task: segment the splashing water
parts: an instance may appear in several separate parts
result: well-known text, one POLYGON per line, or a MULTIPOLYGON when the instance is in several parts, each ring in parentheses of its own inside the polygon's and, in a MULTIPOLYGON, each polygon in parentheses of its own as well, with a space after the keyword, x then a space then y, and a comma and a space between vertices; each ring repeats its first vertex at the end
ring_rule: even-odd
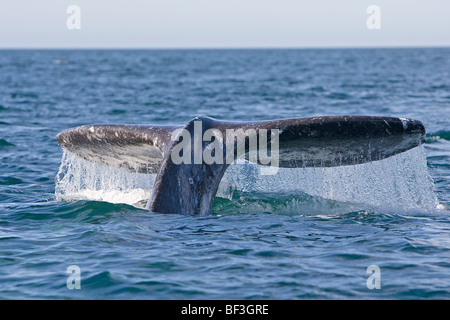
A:
POLYGON ((55 192, 57 200, 62 201, 90 200, 129 204, 138 207, 145 207, 147 201, 150 196, 156 174, 151 175, 136 173, 132 173, 119 169, 81 159, 70 153, 64 150, 59 171, 56 178, 55 192))
MULTIPOLYGON (((231 166, 225 178, 233 191, 234 189, 250 192, 304 194, 345 203, 363 204, 379 208, 393 208, 407 211, 416 209, 429 212, 434 211, 440 207, 434 192, 433 181, 428 171, 424 146, 420 146, 383 160, 350 166, 319 168, 280 168, 276 175, 258 175, 258 166, 250 164, 243 166, 231 166)), ((226 187, 219 192, 223 196, 226 192, 226 187)))
MULTIPOLYGON (((312 206, 317 205, 317 199, 328 199, 337 202, 353 204, 363 204, 367 206, 381 208, 395 208, 403 211, 418 210, 432 212, 440 207, 433 189, 433 182, 428 172, 424 147, 420 146, 387 159, 359 165, 324 168, 279 168, 278 173, 273 175, 260 175, 258 166, 247 162, 243 164, 234 164, 229 167, 220 184, 217 196, 231 200, 238 194, 240 199, 246 194, 269 194, 273 197, 291 195, 298 195, 299 199, 290 197, 286 206, 289 210, 294 205, 305 209, 305 200, 312 206)), ((77 200, 88 200, 105 201, 113 203, 124 203, 143 208, 149 199, 156 175, 133 173, 80 159, 68 152, 64 151, 56 182, 55 193, 58 200, 70 201, 77 200)), ((250 196, 250 202, 255 203, 250 196)))

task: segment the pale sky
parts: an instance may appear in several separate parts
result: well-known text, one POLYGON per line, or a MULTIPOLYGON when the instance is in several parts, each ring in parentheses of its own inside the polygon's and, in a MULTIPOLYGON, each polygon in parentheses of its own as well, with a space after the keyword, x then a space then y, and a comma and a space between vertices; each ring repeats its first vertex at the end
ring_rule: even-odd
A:
POLYGON ((261 0, 100 0, 0 0, 0 48, 210 48, 347 47, 407 46, 450 46, 450 0, 261 0), (365 23, 370 15, 366 11, 370 5, 377 5, 380 9, 381 29, 370 30, 365 23), (71 4, 80 7, 80 29, 69 30, 66 23, 70 15, 66 11, 71 4))

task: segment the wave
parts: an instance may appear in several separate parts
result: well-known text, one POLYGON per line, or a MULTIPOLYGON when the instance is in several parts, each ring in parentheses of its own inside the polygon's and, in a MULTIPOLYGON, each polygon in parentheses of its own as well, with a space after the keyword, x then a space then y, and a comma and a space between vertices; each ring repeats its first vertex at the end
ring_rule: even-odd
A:
POLYGON ((231 199, 229 198, 216 197, 214 204, 213 214, 222 216, 226 215, 247 214, 256 212, 292 216, 324 216, 329 217, 352 213, 357 213, 376 212, 376 209, 363 204, 357 204, 349 202, 342 202, 311 195, 304 193, 290 194, 254 193, 236 192, 231 199))
POLYGON ((443 140, 445 140, 450 141, 450 131, 441 130, 433 133, 428 133, 426 136, 426 143, 433 143, 438 141, 442 139, 443 140))
POLYGON ((10 147, 15 146, 15 145, 11 143, 4 139, 0 139, 0 148, 5 147, 10 147))
POLYGON ((0 185, 5 185, 9 186, 14 185, 24 184, 24 182, 22 179, 14 177, 8 176, 2 176, 4 177, 0 177, 0 185))

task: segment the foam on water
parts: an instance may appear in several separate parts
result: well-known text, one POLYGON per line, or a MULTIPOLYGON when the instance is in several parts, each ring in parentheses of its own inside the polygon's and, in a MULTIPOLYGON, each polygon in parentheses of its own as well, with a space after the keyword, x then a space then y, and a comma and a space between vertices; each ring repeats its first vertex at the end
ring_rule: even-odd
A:
MULTIPOLYGON (((273 175, 259 175, 259 166, 248 163, 230 165, 220 184, 217 197, 233 199, 233 194, 238 190, 240 195, 248 193, 276 194, 309 195, 313 198, 328 199, 343 203, 360 204, 380 208, 395 208, 403 211, 416 210, 434 212, 439 206, 433 187, 433 182, 428 172, 424 147, 422 146, 383 160, 359 165, 324 168, 279 168, 278 173, 273 175)), ((72 201, 77 200, 94 200, 128 204, 144 208, 150 196, 156 175, 133 173, 80 159, 64 151, 56 182, 56 196, 58 200, 72 201)))

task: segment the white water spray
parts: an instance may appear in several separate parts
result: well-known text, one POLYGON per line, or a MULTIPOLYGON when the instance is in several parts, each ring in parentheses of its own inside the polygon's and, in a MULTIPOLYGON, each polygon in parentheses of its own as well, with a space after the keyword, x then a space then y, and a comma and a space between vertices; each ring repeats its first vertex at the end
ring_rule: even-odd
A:
MULTIPOLYGON (((276 175, 260 175, 258 166, 250 163, 231 165, 225 174, 219 187, 217 196, 232 199, 234 189, 244 192, 273 193, 275 197, 277 193, 290 194, 305 193, 313 196, 340 202, 368 205, 372 207, 393 208, 407 211, 416 209, 429 212, 435 211, 439 205, 433 189, 433 182, 428 172, 424 147, 421 146, 383 160, 358 165, 326 168, 280 168, 276 175)), ((55 192, 57 200, 71 201, 76 200, 94 200, 128 204, 144 208, 150 196, 156 175, 133 173, 80 159, 68 152, 64 151, 56 182, 55 192)))
POLYGON ((150 196, 156 174, 151 175, 136 173, 132 173, 119 169, 81 159, 70 153, 64 150, 59 171, 56 178, 55 194, 57 200, 62 201, 90 200, 111 202, 112 203, 123 203, 140 207, 145 207, 147 201, 150 196))
POLYGON ((364 204, 372 207, 393 208, 405 211, 417 209, 424 211, 435 211, 439 206, 434 190, 433 181, 428 171, 424 146, 421 146, 382 160, 357 165, 321 168, 280 168, 278 174, 266 176, 256 175, 258 169, 256 165, 250 164, 243 166, 233 166, 229 168, 223 182, 227 181, 228 187, 224 182, 219 195, 225 196, 230 188, 247 192, 254 192, 304 193, 326 199, 355 204, 364 204))

